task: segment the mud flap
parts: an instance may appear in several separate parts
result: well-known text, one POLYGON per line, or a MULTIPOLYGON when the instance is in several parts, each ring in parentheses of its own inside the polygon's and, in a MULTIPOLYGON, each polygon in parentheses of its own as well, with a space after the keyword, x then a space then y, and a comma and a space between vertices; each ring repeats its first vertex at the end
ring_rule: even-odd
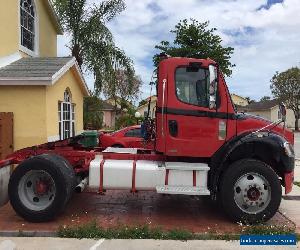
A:
POLYGON ((4 206, 9 200, 8 193, 8 185, 11 173, 12 167, 10 166, 6 166, 2 168, 0 168, 0 207, 4 206))

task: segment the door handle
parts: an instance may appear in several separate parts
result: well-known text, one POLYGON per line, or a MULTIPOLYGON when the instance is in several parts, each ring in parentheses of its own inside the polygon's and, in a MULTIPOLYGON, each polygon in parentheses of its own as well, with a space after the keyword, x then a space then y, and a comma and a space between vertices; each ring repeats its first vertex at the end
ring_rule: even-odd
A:
POLYGON ((169 128, 169 132, 171 136, 176 137, 177 137, 178 133, 178 124, 176 120, 169 120, 168 122, 169 128))

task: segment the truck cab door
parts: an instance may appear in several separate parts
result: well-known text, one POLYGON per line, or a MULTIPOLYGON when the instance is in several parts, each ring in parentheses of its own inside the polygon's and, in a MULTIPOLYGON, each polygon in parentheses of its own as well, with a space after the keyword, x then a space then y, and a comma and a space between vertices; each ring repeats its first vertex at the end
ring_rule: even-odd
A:
POLYGON ((162 123, 165 128, 164 143, 165 141, 165 154, 171 156, 200 157, 210 157, 224 144, 226 137, 226 130, 228 114, 227 113, 227 107, 226 96, 224 96, 225 90, 223 85, 218 84, 218 90, 219 100, 218 108, 210 108, 210 96, 209 65, 206 60, 181 58, 179 61, 178 58, 175 60, 169 59, 168 67, 167 86, 166 90, 167 96, 164 106, 159 110, 164 118, 162 123))

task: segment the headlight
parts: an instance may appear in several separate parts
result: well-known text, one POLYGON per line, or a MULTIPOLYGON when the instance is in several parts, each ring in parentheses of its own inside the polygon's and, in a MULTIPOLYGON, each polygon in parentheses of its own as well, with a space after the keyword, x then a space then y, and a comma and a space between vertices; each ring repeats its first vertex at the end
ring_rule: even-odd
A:
POLYGON ((293 147, 289 142, 285 142, 283 146, 286 154, 288 157, 293 157, 295 156, 294 152, 294 148, 293 147))

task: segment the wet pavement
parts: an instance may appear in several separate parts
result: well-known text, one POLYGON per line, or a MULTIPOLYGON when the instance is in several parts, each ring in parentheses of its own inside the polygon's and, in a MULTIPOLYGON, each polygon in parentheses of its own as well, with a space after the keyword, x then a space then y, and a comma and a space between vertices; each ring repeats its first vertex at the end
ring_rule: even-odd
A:
MULTIPOLYGON (((241 228, 238 224, 230 221, 217 206, 206 197, 179 196, 158 194, 155 192, 141 192, 134 194, 122 191, 109 191, 104 195, 100 195, 92 193, 75 194, 63 214, 53 221, 45 223, 29 223, 17 215, 9 204, 0 209, 0 232, 16 232, 20 231, 25 232, 29 231, 48 232, 55 232, 61 226, 73 226, 95 221, 101 226, 105 228, 116 227, 122 225, 132 226, 145 225, 152 227, 160 227, 165 230, 172 229, 185 229, 197 233, 203 233, 207 232, 218 233, 236 233, 240 232, 241 228)), ((285 216, 278 212, 269 222, 269 224, 278 225, 291 225, 291 223, 285 216)))

